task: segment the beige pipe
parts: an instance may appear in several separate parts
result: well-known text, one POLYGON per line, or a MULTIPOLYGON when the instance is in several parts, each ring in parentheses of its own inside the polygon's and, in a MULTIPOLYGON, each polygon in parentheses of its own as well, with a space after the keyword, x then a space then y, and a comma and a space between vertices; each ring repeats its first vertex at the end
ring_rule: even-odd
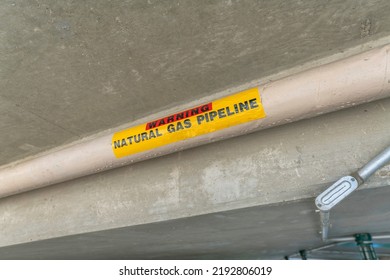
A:
MULTIPOLYGON (((185 149, 282 124, 306 118, 314 117, 318 115, 390 96, 390 76, 389 57, 390 44, 364 53, 306 71, 272 82, 259 86, 259 90, 267 117, 244 124, 228 128, 182 141, 144 152, 118 159, 113 154, 111 144, 113 130, 101 136, 90 137, 82 141, 34 158, 0 167, 0 198, 55 184, 117 167, 185 149)), ((185 106, 161 113, 147 120, 151 120, 192 107, 197 104, 193 102, 185 106)), ((217 94, 208 97, 198 104, 213 100, 222 95, 217 94)), ((137 123, 133 123, 126 126, 130 127, 137 123)))

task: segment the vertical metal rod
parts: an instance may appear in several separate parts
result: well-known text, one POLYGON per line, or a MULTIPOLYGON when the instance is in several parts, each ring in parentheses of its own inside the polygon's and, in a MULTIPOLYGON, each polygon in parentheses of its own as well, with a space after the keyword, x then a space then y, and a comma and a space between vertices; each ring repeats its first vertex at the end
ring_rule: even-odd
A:
POLYGON ((321 231, 322 236, 322 240, 325 241, 327 240, 328 236, 329 229, 330 223, 330 213, 329 211, 325 212, 326 211, 320 211, 320 216, 322 228, 322 233, 321 231))

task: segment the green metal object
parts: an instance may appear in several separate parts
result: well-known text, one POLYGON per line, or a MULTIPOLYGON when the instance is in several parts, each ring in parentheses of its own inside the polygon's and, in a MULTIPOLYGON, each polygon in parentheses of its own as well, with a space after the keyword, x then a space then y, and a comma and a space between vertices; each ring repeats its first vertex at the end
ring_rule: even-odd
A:
POLYGON ((362 257, 365 260, 378 260, 375 250, 373 246, 371 235, 368 233, 359 233, 361 234, 356 234, 354 235, 356 243, 359 246, 362 257))
POLYGON ((306 250, 300 250, 299 253, 301 257, 302 260, 307 260, 307 254, 306 250))

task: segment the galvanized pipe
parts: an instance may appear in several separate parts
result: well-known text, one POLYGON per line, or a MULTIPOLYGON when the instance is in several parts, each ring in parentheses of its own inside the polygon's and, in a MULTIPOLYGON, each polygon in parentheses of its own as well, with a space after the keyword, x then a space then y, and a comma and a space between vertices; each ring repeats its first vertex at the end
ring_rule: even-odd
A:
MULTIPOLYGON (((345 237, 333 237, 326 240, 326 241, 333 242, 344 242, 355 241, 355 237, 351 236, 347 236, 345 237)), ((371 235, 371 236, 373 240, 384 239, 390 239, 390 234, 383 234, 381 235, 371 235)))
POLYGON ((322 240, 326 240, 327 239, 330 223, 330 212, 320 211, 320 217, 322 228, 321 234, 322 236, 322 240))
MULTIPOLYGON (((390 146, 389 146, 376 156, 360 169, 356 172, 355 176, 359 186, 362 184, 371 176, 378 170, 388 163, 390 160, 390 146)), ((328 211, 320 211, 320 218, 322 230, 321 233, 323 241, 328 241, 328 238, 330 222, 329 218, 330 214, 330 210, 328 211)), ((331 239, 332 241, 336 241, 335 239, 331 239)))
MULTIPOLYGON (((335 237, 325 240, 328 242, 333 242, 322 246, 305 250, 304 250, 306 254, 309 254, 313 252, 323 252, 325 253, 327 251, 322 251, 323 249, 327 249, 335 246, 350 242, 356 242, 356 236, 345 236, 343 237, 335 237)), ((383 234, 371 235, 372 240, 385 239, 390 239, 390 234, 385 233, 383 234)), ((297 257, 301 256, 301 251, 298 252, 285 257, 287 260, 292 258, 293 257, 297 257)), ((386 254, 378 254, 376 255, 382 256, 386 256, 386 254)))
POLYGON ((383 151, 375 157, 364 166, 357 172, 363 181, 365 181, 378 170, 388 163, 389 161, 390 163, 390 146, 383 151))

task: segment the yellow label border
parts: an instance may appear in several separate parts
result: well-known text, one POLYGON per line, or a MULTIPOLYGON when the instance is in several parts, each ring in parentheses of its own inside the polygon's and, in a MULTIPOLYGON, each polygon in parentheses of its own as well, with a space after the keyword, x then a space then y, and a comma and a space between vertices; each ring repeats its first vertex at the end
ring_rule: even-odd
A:
POLYGON ((160 147, 166 145, 213 132, 266 117, 258 88, 252 88, 229 96, 218 99, 208 103, 155 120, 139 125, 114 133, 112 139, 112 149, 115 156, 120 158, 160 147))

